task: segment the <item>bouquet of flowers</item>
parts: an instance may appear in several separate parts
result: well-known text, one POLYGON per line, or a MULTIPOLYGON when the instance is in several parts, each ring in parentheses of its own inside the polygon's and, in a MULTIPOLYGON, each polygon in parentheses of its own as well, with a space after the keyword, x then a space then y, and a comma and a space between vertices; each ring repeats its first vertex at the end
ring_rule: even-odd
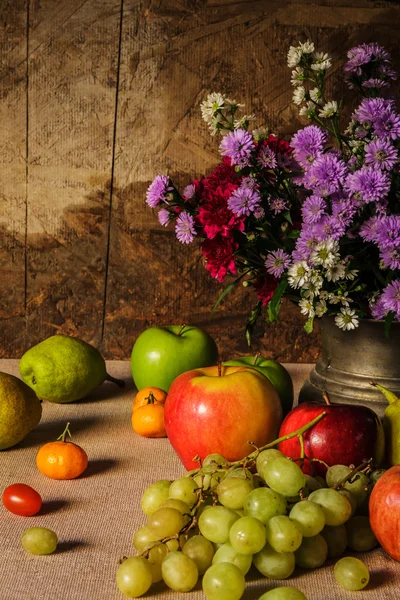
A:
POLYGON ((239 116, 243 106, 217 93, 210 94, 201 106, 202 115, 213 135, 222 134, 220 149, 222 161, 210 175, 197 179, 179 193, 168 175, 158 175, 147 190, 146 201, 151 208, 159 208, 158 219, 163 226, 174 222, 177 239, 186 245, 199 238, 205 265, 211 276, 222 283, 228 275, 235 277, 218 299, 217 303, 239 282, 253 286, 258 300, 246 325, 248 341, 255 323, 265 308, 269 322, 277 320, 283 296, 295 302, 306 319, 305 330, 312 331, 315 317, 332 314, 338 327, 347 330, 357 328, 360 318, 385 319, 386 330, 394 319, 400 320, 400 165, 399 161, 400 119, 393 100, 382 97, 382 91, 396 78, 388 52, 377 44, 363 44, 350 50, 344 68, 345 79, 349 87, 363 96, 343 133, 340 124, 341 103, 326 98, 325 78, 332 61, 327 54, 315 51, 314 44, 308 41, 288 50, 288 66, 292 68, 293 101, 310 124, 296 132, 288 143, 263 127, 251 129, 254 115, 239 116))

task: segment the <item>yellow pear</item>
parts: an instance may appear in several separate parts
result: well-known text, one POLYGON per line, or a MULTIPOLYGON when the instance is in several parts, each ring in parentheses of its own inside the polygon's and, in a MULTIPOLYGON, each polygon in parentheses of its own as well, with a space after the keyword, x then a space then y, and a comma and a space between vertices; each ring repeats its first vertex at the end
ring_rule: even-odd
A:
POLYGON ((0 451, 11 447, 22 441, 33 428, 39 423, 42 413, 42 409, 40 401, 37 397, 33 390, 18 378, 6 373, 0 372, 0 451))

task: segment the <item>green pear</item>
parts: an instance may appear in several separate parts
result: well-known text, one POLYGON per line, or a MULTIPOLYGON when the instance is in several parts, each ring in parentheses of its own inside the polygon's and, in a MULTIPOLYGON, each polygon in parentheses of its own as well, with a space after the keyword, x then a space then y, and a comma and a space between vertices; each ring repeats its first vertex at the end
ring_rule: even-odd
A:
POLYGON ((0 372, 0 450, 12 447, 24 439, 31 430, 34 429, 41 419, 42 409, 40 401, 36 395, 24 382, 10 374, 0 372))
POLYGON ((58 403, 68 403, 84 398, 106 380, 111 381, 123 388, 124 382, 116 379, 107 374, 105 362, 98 350, 91 345, 79 339, 64 335, 56 335, 48 338, 29 349, 22 357, 19 364, 20 374, 25 383, 31 387, 40 399, 58 403))
POLYGON ((379 390, 385 397, 389 403, 388 407, 384 411, 383 423, 385 434, 386 458, 391 467, 400 463, 400 399, 391 391, 375 382, 370 383, 379 390))

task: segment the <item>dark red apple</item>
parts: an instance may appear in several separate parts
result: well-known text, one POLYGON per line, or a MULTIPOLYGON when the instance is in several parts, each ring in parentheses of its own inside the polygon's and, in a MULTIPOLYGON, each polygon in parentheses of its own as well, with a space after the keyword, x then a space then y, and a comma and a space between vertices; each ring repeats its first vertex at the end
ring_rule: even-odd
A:
MULTIPOLYGON (((314 402, 301 403, 286 416, 280 428, 279 437, 292 433, 323 412, 327 413, 319 422, 303 434, 306 457, 322 460, 330 466, 338 464, 359 466, 364 460, 374 458, 374 465, 378 465, 383 461, 384 451, 384 433, 382 424, 375 412, 365 406, 353 404, 330 404, 328 400, 325 404, 314 402)), ((299 438, 295 437, 279 444, 278 449, 289 457, 295 459, 301 457, 301 450, 299 438)), ((315 475, 325 475, 326 469, 322 463, 305 461, 303 467, 304 473, 312 473, 312 464, 315 475)))
POLYGON ((378 480, 372 491, 369 502, 369 514, 370 524, 373 531, 380 544, 390 557, 397 561, 400 561, 400 465, 396 465, 387 470, 378 480))

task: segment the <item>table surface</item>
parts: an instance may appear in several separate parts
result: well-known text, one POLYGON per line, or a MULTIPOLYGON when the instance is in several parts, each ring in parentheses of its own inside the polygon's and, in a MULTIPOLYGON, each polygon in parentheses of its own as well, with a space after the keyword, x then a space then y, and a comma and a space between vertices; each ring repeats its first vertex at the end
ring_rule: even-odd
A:
MULTIPOLYGON (((21 482, 31 485, 41 494, 44 502, 39 515, 27 518, 13 515, 0 506, 0 600, 122 600, 123 596, 116 587, 115 575, 120 557, 134 554, 132 539, 134 532, 147 521, 140 508, 140 496, 147 486, 159 479, 173 479, 183 475, 185 471, 167 439, 147 439, 135 434, 131 427, 131 405, 135 392, 130 374, 129 362, 114 361, 107 364, 109 374, 127 381, 124 391, 106 382, 89 399, 66 405, 44 402, 42 420, 20 445, 0 453, 1 490, 12 483, 21 482), (84 447, 89 457, 89 467, 79 479, 68 481, 54 481, 43 476, 35 467, 35 456, 40 445, 58 438, 69 420, 74 441, 84 447), (48 527, 57 533, 59 540, 58 550, 50 556, 32 556, 21 548, 20 537, 24 529, 32 526, 48 527)), ((247 577, 248 584, 242 600, 256 600, 267 590, 280 585, 291 585, 303 591, 309 600, 343 600, 362 597, 370 600, 399 599, 400 565, 391 559, 380 548, 359 556, 369 567, 372 581, 363 592, 349 592, 340 588, 333 579, 333 561, 314 571, 296 570, 296 575, 281 583, 261 577, 254 569, 247 577)), ((199 582, 194 591, 184 594, 173 592, 159 582, 143 598, 165 600, 206 599, 199 582)), ((286 365, 293 378, 296 396, 312 365, 286 365)), ((0 360, 0 371, 18 375, 18 360, 0 360)))

